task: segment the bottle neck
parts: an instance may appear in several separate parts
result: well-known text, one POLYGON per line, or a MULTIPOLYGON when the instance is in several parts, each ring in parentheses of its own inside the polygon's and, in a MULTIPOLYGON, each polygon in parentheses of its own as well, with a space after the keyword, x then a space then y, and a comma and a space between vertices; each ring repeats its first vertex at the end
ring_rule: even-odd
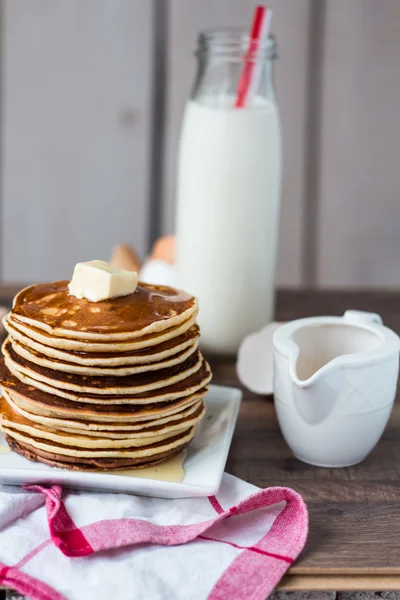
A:
POLYGON ((242 82, 243 74, 245 69, 251 72, 251 84, 247 98, 246 108, 255 108, 265 105, 266 101, 275 103, 275 96, 273 82, 273 61, 276 56, 276 44, 274 39, 270 37, 257 47, 251 47, 248 35, 236 30, 221 30, 204 32, 200 34, 195 54, 198 60, 197 72, 191 98, 192 100, 212 106, 222 108, 230 108, 234 106, 239 87, 242 82))

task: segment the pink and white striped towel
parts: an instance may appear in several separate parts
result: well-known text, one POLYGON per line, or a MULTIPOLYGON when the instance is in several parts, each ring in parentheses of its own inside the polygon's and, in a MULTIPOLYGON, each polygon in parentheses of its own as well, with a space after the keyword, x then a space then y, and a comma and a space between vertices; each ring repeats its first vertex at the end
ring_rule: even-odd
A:
POLYGON ((0 487, 0 584, 13 588, 33 599, 44 600, 78 599, 181 600, 263 600, 267 597, 302 550, 306 540, 308 528, 307 510, 301 496, 289 488, 271 488, 262 490, 225 473, 217 497, 167 500, 116 494, 76 492, 62 492, 60 485, 47 488, 32 485, 28 489, 0 487))

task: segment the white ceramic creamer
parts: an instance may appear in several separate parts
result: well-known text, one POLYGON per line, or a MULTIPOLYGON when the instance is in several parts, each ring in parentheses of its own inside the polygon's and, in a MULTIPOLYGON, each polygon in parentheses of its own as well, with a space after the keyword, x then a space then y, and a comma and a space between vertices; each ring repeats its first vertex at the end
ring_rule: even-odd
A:
POLYGON ((296 320, 283 325, 274 333, 274 392, 276 412, 284 438, 297 458, 313 465, 325 467, 341 467, 353 465, 362 461, 371 451, 381 437, 390 415, 396 393, 399 364, 400 339, 393 331, 383 326, 379 315, 357 311, 347 311, 343 317, 319 317, 296 320))

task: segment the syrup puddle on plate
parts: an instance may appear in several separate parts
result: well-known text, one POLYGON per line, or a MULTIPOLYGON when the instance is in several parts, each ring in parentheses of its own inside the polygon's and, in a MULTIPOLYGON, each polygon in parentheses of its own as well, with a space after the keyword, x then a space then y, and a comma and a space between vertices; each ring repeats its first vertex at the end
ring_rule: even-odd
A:
POLYGON ((140 478, 164 481, 177 483, 181 483, 184 479, 185 473, 183 465, 186 457, 186 451, 184 450, 177 455, 169 459, 164 462, 154 466, 140 469, 129 469, 114 471, 109 471, 107 474, 140 478))

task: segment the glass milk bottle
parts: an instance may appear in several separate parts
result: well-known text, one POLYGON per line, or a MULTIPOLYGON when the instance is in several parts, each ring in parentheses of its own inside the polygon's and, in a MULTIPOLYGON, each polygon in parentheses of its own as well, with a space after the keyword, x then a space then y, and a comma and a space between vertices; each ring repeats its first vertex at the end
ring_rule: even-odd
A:
POLYGON ((281 181, 281 140, 278 110, 275 99, 272 76, 275 42, 268 37, 249 58, 256 68, 245 107, 236 109, 237 92, 243 69, 249 65, 248 34, 228 30, 200 33, 197 51, 198 67, 192 94, 185 109, 180 142, 177 181, 177 270, 178 286, 199 298, 199 320, 202 336, 202 348, 207 351, 234 354, 244 336, 273 320, 274 302, 274 279, 279 220, 279 205, 281 181))

